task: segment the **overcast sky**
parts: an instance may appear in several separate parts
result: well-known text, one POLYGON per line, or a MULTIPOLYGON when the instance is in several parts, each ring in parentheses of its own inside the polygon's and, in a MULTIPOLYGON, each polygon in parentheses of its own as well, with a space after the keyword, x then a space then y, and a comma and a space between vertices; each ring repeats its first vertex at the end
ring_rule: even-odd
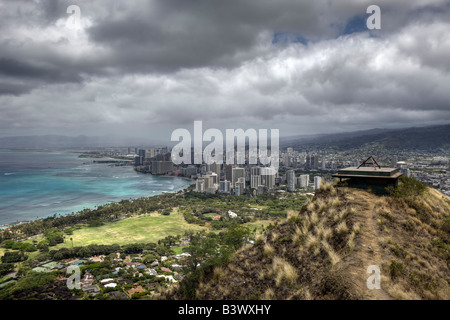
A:
POLYGON ((144 136, 169 140, 172 130, 179 128, 193 129, 193 120, 202 120, 204 128, 255 128, 280 129, 281 136, 358 130, 376 128, 393 128, 450 123, 450 0, 388 0, 376 1, 354 0, 337 1, 325 0, 150 0, 126 1, 104 0, 0 0, 0 136, 39 134, 144 136), (367 30, 367 7, 373 3, 381 7, 381 30, 367 30), (71 15, 66 12, 69 5, 77 5, 81 11, 79 27, 66 24, 71 15))

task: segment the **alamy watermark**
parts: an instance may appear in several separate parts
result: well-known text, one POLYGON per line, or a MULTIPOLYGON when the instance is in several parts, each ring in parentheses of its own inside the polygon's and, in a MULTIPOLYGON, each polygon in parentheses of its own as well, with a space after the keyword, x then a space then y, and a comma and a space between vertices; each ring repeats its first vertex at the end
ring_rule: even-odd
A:
POLYGON ((367 280, 366 284, 368 289, 370 290, 377 289, 381 289, 381 273, 380 268, 376 265, 370 265, 367 269, 367 273, 370 274, 370 275, 367 280))
POLYGON ((371 5, 367 8, 366 13, 368 14, 372 14, 367 18, 366 23, 367 28, 371 30, 376 29, 381 29, 381 10, 379 6, 375 5, 371 5))
POLYGON ((211 164, 215 163, 220 164, 224 164, 224 157, 226 164, 239 165, 249 164, 254 165, 258 164, 278 170, 279 166, 279 129, 270 129, 270 153, 268 143, 268 129, 248 129, 245 131, 242 129, 226 129, 225 133, 226 141, 224 141, 224 135, 221 130, 213 128, 208 129, 203 133, 203 125, 202 121, 194 121, 194 129, 193 138, 188 129, 179 128, 173 131, 171 137, 171 141, 178 141, 179 143, 173 147, 171 155, 173 163, 177 165, 183 164, 211 164), (248 140, 248 163, 246 160, 246 143, 248 140), (203 150, 203 142, 211 142, 206 146, 203 150), (193 143, 193 158, 192 155, 192 141, 193 143), (224 145, 226 146, 224 155, 224 145))
POLYGON ((66 27, 73 30, 77 30, 81 28, 81 10, 79 6, 77 5, 71 5, 67 7, 66 13, 71 15, 67 19, 66 23, 66 27))
POLYGON ((67 282, 67 285, 68 289, 72 290, 73 289, 80 289, 81 287, 81 282, 80 284, 81 276, 81 272, 79 267, 77 266, 72 265, 68 267, 66 271, 66 274, 71 274, 68 278, 66 284, 67 282), (75 272, 72 274, 73 270, 75 272))

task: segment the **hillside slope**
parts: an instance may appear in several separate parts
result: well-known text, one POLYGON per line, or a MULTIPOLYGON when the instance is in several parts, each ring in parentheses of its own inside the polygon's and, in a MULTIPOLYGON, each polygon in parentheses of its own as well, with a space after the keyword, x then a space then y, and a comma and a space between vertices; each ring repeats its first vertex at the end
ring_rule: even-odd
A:
POLYGON ((258 238, 254 245, 248 245, 236 253, 232 262, 225 266, 217 268, 202 280, 197 291, 197 299, 450 299, 449 242, 450 222, 449 218, 450 206, 449 198, 432 189, 427 189, 424 195, 407 201, 389 196, 378 196, 366 191, 347 188, 336 188, 329 185, 317 192, 313 200, 302 208, 297 216, 276 227, 264 237, 258 238), (372 265, 378 266, 381 271, 381 289, 369 290, 366 285, 368 277, 367 268, 372 265))

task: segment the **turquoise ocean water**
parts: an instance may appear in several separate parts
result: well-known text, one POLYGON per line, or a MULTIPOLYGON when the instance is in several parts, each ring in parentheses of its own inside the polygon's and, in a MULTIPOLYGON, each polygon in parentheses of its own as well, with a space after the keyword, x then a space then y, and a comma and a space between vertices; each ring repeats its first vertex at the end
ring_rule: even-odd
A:
POLYGON ((5 224, 45 217, 54 214, 66 214, 112 202, 117 202, 124 199, 132 199, 160 194, 164 192, 175 192, 183 189, 190 185, 190 181, 182 178, 162 177, 136 173, 130 166, 113 166, 109 164, 94 164, 92 159, 78 158, 79 153, 64 151, 53 152, 45 151, 40 152, 32 151, 0 151, 0 224, 5 224))

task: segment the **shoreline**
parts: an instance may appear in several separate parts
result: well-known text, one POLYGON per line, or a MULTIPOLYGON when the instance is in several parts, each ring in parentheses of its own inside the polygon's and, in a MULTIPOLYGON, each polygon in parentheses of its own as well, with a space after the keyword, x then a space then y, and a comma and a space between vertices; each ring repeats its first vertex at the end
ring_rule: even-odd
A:
MULTIPOLYGON (((136 197, 121 198, 114 201, 108 201, 101 203, 89 204, 85 204, 88 206, 83 206, 83 203, 76 206, 71 206, 67 208, 56 210, 50 213, 45 214, 41 216, 32 218, 24 217, 25 219, 8 222, 4 222, 0 223, 0 231, 4 230, 17 225, 40 220, 48 218, 54 216, 58 217, 70 215, 74 214, 74 215, 78 214, 84 210, 94 210, 99 207, 116 203, 126 200, 132 201, 137 200, 143 198, 148 198, 161 195, 167 193, 173 193, 184 192, 195 183, 192 179, 185 177, 180 176, 162 175, 153 175, 150 173, 144 173, 157 177, 168 177, 181 179, 187 182, 190 181, 187 185, 169 190, 154 190, 155 194, 151 194, 149 193, 145 195, 135 196, 136 197), (78 207, 78 209, 73 210, 74 207, 78 207)), ((71 151, 72 154, 78 155, 83 152, 71 151)), ((39 150, 45 153, 49 152, 49 150, 39 150)), ((133 171, 137 173, 143 173, 136 171, 133 167, 133 171)), ((110 157, 106 157, 106 159, 111 159, 110 157)))
POLYGON ((125 200, 132 201, 138 200, 144 198, 148 198, 155 197, 168 193, 173 193, 186 192, 186 191, 192 184, 188 186, 183 188, 176 191, 160 191, 160 193, 155 195, 136 197, 138 198, 126 199, 122 199, 116 202, 110 202, 102 204, 96 204, 94 207, 90 208, 85 208, 78 211, 64 214, 58 213, 49 214, 49 215, 41 217, 34 219, 27 220, 23 220, 7 224, 0 224, 0 232, 13 226, 27 223, 37 221, 39 220, 48 218, 52 216, 56 215, 56 219, 57 218, 61 216, 73 215, 71 214, 76 215, 87 209, 88 210, 95 210, 99 207, 102 206, 106 206, 111 204, 118 203, 125 200))

